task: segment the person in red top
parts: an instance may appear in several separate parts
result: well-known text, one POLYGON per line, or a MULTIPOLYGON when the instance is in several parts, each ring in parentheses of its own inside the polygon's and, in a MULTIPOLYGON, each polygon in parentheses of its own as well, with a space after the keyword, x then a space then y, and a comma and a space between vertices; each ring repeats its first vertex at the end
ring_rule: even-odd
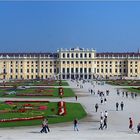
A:
POLYGON ((129 118, 129 129, 132 130, 133 130, 133 122, 131 118, 129 118))

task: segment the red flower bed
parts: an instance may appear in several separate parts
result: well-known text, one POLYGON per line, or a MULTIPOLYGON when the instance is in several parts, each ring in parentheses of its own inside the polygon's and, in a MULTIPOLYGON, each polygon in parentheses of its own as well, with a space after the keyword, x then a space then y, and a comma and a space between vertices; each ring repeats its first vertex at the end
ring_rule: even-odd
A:
POLYGON ((23 107, 32 107, 32 105, 30 104, 24 104, 23 107))
POLYGON ((39 93, 42 92, 53 92, 55 90, 51 89, 39 88, 34 91, 39 93))
POLYGON ((39 106, 39 110, 47 110, 47 106, 39 106))
POLYGON ((46 102, 44 103, 49 102, 49 101, 42 100, 44 101, 36 100, 18 100, 20 101, 15 100, 11 101, 13 100, 8 100, 6 101, 5 102, 5 103, 10 102, 16 103, 20 103, 23 102, 21 103, 26 102, 30 102, 35 103, 44 102, 46 102))
POLYGON ((21 113, 27 112, 26 111, 26 109, 24 108, 22 108, 17 111, 21 113))
POLYGON ((9 105, 13 105, 13 104, 12 100, 11 102, 7 102, 5 103, 9 105))
POLYGON ((47 90, 44 92, 53 92, 55 90, 47 90))
POLYGON ((53 96, 53 94, 16 94, 16 96, 53 96))
POLYGON ((36 116, 36 117, 22 118, 16 118, 8 119, 4 119, 0 120, 0 122, 10 122, 23 121, 36 120, 45 118, 42 116, 36 116))

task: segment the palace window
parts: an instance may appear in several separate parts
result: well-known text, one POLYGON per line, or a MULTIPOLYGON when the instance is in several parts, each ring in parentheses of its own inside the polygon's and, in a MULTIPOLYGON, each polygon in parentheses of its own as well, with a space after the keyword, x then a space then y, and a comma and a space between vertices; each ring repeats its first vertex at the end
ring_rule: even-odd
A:
POLYGON ((73 52, 71 55, 72 59, 74 56, 73 52))
POLYGON ((67 58, 69 58, 69 53, 67 53, 67 58))
POLYGON ((74 68, 71 68, 71 73, 74 73, 74 68))
POLYGON ((76 70, 76 73, 78 73, 78 68, 74 69, 76 70))
POLYGON ((23 69, 20 69, 21 74, 23 71, 23 69))
POLYGON ((16 73, 18 73, 18 69, 16 69, 16 73))
POLYGON ((89 58, 91 58, 91 53, 89 53, 89 58))
POLYGON ((87 73, 87 68, 84 68, 84 73, 87 73))
POLYGON ((67 73, 69 73, 69 68, 67 68, 67 73))
POLYGON ((91 68, 89 68, 89 73, 91 73, 91 68))
POLYGON ((103 73, 103 69, 101 69, 101 73, 103 73))
POLYGON ((63 58, 65 58, 65 54, 63 52, 63 58))
POLYGON ((62 72, 65 73, 65 68, 64 69, 63 67, 62 72))
POLYGON ((29 69, 27 69, 27 73, 29 73, 29 69))
POLYGON ((81 67, 80 69, 80 73, 83 73, 83 69, 81 67))
POLYGON ((126 73, 126 69, 124 69, 124 73, 126 73))
POLYGON ((87 55, 86 52, 84 56, 86 59, 87 55))

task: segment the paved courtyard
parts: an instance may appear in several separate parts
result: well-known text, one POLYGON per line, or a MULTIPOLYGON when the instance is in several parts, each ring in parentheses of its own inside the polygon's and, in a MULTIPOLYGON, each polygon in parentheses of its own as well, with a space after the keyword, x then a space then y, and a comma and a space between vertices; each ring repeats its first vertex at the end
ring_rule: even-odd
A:
MULTIPOLYGON (((70 86, 73 88, 76 93, 78 97, 78 101, 75 100, 75 98, 65 98, 62 100, 69 102, 78 102, 82 104, 87 113, 87 117, 79 121, 79 130, 81 131, 75 132, 77 131, 73 131, 73 123, 71 122, 67 123, 57 124, 50 125, 51 132, 46 134, 44 132, 43 134, 39 133, 41 126, 24 127, 12 128, 0 128, 0 140, 32 140, 30 139, 39 140, 43 140, 47 139, 52 140, 94 140, 92 139, 99 140, 103 139, 106 140, 140 140, 140 134, 136 134, 136 126, 140 121, 140 96, 139 96, 135 99, 133 99, 129 96, 128 98, 124 97, 120 94, 120 96, 117 95, 116 90, 116 89, 121 87, 117 87, 105 84, 106 85, 96 85, 94 82, 95 86, 95 87, 89 83, 85 83, 83 88, 82 89, 78 87, 76 82, 73 82, 69 81, 70 86), (106 130, 98 130, 99 126, 100 116, 100 112, 107 110, 108 112, 108 129, 106 130), (106 91, 108 89, 110 90, 110 94, 106 97, 107 99, 107 103, 100 104, 100 99, 98 95, 97 94, 93 94, 92 95, 87 91, 91 88, 95 90, 96 93, 97 93, 98 90, 102 91, 106 91), (115 105, 117 101, 119 104, 122 100, 124 103, 124 111, 116 111, 115 105), (129 122, 129 116, 130 118, 131 116, 134 121, 134 129, 132 133, 128 128, 129 122), (95 109, 94 107, 97 102, 99 105, 99 109, 97 113, 96 114, 95 109)), ((48 99, 51 101, 57 101, 61 99, 59 99, 48 99)), ((4 98, 0 100, 7 100, 5 99, 4 98)))

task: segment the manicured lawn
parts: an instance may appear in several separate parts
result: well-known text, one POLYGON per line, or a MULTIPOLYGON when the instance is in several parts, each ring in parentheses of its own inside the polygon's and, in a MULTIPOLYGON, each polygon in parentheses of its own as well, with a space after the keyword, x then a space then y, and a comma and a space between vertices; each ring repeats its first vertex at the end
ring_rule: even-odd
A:
POLYGON ((111 81, 106 81, 107 84, 115 85, 124 86, 140 86, 140 80, 109 80, 111 81))
POLYGON ((132 88, 126 88, 127 90, 131 92, 140 93, 140 87, 139 89, 137 88, 130 87, 132 88))
MULTIPOLYGON (((21 81, 13 81, 5 83, 6 86, 42 86, 40 85, 45 86, 59 86, 59 81, 56 80, 52 81, 42 80, 38 81, 34 80, 35 81, 31 80, 25 80, 21 81)), ((62 80, 61 82, 62 86, 69 86, 69 85, 66 81, 62 80)), ((0 85, 4 85, 2 82, 0 85)))
MULTIPOLYGON (((28 97, 43 97, 43 98, 48 98, 48 97, 59 97, 59 94, 58 94, 58 88, 40 88, 42 91, 38 91, 39 90, 39 88, 29 88, 29 89, 16 89, 16 90, 12 90, 12 88, 11 89, 10 88, 5 90, 5 89, 0 89, 0 97, 27 97, 28 98, 28 97), (5 93, 9 93, 9 92, 16 92, 16 94, 5 94, 5 93), (33 96, 33 95, 36 95, 36 94, 41 94, 42 96, 33 96), (25 96, 16 96, 21 94, 24 94, 25 96), (26 96, 27 94, 32 94, 32 96, 26 96), (48 95, 48 96, 45 96, 45 95, 48 95), (52 96, 49 96, 49 95, 52 95, 52 96), (18 94, 16 95, 16 94, 18 94)), ((63 97, 74 97, 75 95, 74 91, 71 88, 63 88, 64 91, 64 94, 63 97)))
MULTIPOLYGON (((51 103, 33 103, 34 106, 42 105, 46 105, 48 108, 48 109, 44 111, 32 110, 28 111, 24 113, 10 113, 0 114, 0 119, 9 118, 13 118, 30 117, 39 115, 43 115, 44 117, 48 117, 49 121, 49 124, 56 123, 66 122, 73 121, 74 118, 76 118, 80 119, 86 116, 86 113, 81 105, 82 104, 76 103, 66 103, 66 110, 67 114, 64 116, 59 116, 57 115, 58 111, 58 103, 54 102, 49 102, 51 103), (54 117, 52 116, 55 115, 54 117), (53 108, 53 112, 52 110, 53 108)), ((33 120, 31 121, 26 121, 8 122, 2 122, 0 123, 0 127, 8 127, 23 126, 40 125, 41 128, 41 124, 42 120, 33 120)), ((1 110, 5 109, 3 108, 12 109, 11 107, 9 108, 8 105, 3 105, 3 103, 1 103, 0 110, 1 110)), ((21 106, 23 104, 19 102, 17 106, 21 106)))

